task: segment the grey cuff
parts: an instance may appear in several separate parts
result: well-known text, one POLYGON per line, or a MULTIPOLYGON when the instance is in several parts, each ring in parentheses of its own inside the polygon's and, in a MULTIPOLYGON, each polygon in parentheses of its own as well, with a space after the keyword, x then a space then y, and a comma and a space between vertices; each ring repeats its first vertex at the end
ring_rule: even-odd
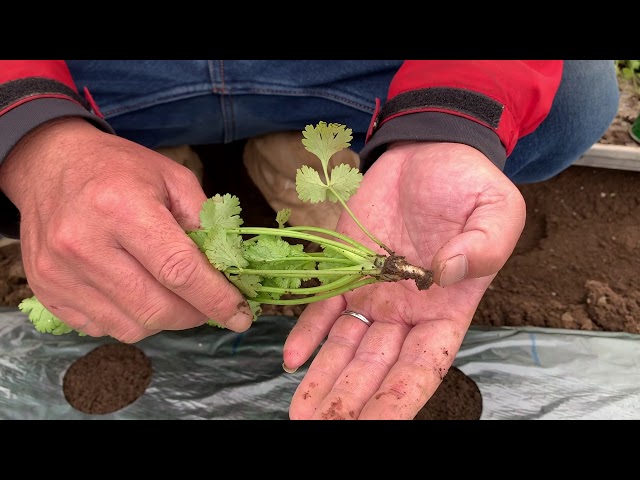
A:
MULTIPOLYGON (((79 117, 87 119, 98 128, 110 133, 115 133, 111 126, 103 119, 87 110, 82 106, 70 100, 54 98, 43 98, 29 101, 10 110, 0 117, 0 165, 9 153, 24 136, 37 127, 53 119, 65 117, 79 117)), ((0 235, 11 238, 19 238, 19 213, 17 209, 4 193, 0 192, 0 235)))

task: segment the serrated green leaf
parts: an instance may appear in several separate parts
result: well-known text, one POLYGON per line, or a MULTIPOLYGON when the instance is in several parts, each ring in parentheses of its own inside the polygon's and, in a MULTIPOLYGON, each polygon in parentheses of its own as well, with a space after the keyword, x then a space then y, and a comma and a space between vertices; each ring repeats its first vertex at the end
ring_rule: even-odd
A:
POLYGON ((306 149, 318 157, 326 168, 331 157, 337 152, 349 147, 352 139, 352 130, 341 124, 335 123, 328 123, 320 121, 315 128, 311 125, 307 125, 304 129, 302 142, 306 149))
POLYGON ((22 300, 18 306, 21 311, 27 314, 29 319, 34 325, 37 331, 43 333, 50 333, 56 335, 62 335, 74 331, 74 329, 68 326, 49 311, 44 306, 34 295, 32 297, 22 300))
POLYGON ((267 277, 263 279, 263 284, 264 286, 280 288, 286 289, 299 288, 302 284, 303 279, 298 277, 267 277))
POLYGON ((203 230, 193 230, 195 231, 191 231, 187 232, 187 234, 194 242, 202 252, 205 252, 204 243, 205 240, 207 236, 207 231, 203 230))
POLYGON ((242 211, 238 197, 228 194, 222 195, 217 194, 206 200, 203 204, 200 214, 201 229, 220 229, 239 228, 243 223, 243 219, 239 216, 242 211))
POLYGON ((205 253, 210 262, 214 265, 216 269, 223 271, 225 268, 232 267, 245 268, 248 263, 243 254, 243 242, 241 236, 236 234, 228 234, 223 230, 209 230, 203 244, 205 253))
POLYGON ((261 285, 261 277, 257 275, 245 274, 241 274, 237 275, 231 275, 227 278, 242 292, 245 297, 252 298, 258 296, 258 290, 261 285))
POLYGON ((262 285, 266 286, 290 289, 300 287, 302 281, 312 279, 316 264, 315 257, 310 256, 304 252, 304 246, 300 244, 290 244, 280 238, 269 237, 260 238, 255 244, 246 248, 245 256, 249 261, 248 268, 264 270, 305 270, 310 272, 309 275, 302 275, 298 277, 285 277, 262 275, 262 285), (303 257, 295 260, 292 260, 293 257, 303 257))
POLYGON ((320 178, 318 171, 306 165, 304 165, 296 171, 296 190, 300 199, 303 201, 307 201, 313 203, 318 203, 324 201, 326 198, 327 186, 320 178))
POLYGON ((254 316, 253 319, 254 321, 261 315, 262 311, 262 304, 259 302, 254 301, 249 299, 248 303, 252 312, 254 316))
POLYGON ((286 208, 279 211, 278 211, 276 216, 276 220, 279 226, 279 228, 284 228, 286 223, 289 221, 291 214, 291 208, 286 208))
MULTIPOLYGON (((357 168, 354 168, 346 164, 340 164, 331 171, 330 185, 342 199, 345 202, 357 191, 363 178, 363 174, 359 172, 357 168)), ((335 203, 339 200, 331 190, 327 190, 327 199, 335 203)))
POLYGON ((207 321, 207 325, 212 326, 219 328, 224 329, 225 327, 218 323, 215 320, 211 319, 210 319, 207 321))
POLYGON ((257 262, 282 259, 292 255, 292 245, 278 237, 262 236, 258 236, 256 241, 246 247, 244 257, 250 262, 257 262))

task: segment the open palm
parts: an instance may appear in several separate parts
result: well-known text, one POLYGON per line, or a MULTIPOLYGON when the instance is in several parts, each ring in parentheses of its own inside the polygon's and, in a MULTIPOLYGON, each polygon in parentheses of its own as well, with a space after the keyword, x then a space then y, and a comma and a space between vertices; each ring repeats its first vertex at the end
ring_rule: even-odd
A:
MULTIPOLYGON (((363 225, 387 246, 413 264, 433 269, 436 285, 420 292, 413 281, 374 284, 307 307, 285 343, 284 360, 288 368, 296 368, 303 364, 324 341, 292 399, 290 414, 291 419, 411 419, 434 393, 454 360, 478 304, 492 279, 511 254, 524 225, 525 205, 519 191, 482 153, 466 145, 413 143, 391 147, 368 171, 357 194, 350 200, 349 206, 363 225), (353 317, 340 314, 345 308, 361 313, 373 322, 371 328, 353 317)), ((347 214, 342 214, 337 229, 374 248, 375 244, 362 232, 347 214)))

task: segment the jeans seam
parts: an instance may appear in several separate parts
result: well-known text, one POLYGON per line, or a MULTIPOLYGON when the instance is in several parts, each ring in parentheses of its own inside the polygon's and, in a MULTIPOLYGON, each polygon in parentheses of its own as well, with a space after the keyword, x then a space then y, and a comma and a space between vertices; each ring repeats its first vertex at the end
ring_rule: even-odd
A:
POLYGON ((209 89, 205 90, 192 90, 188 92, 178 93, 165 92, 165 96, 155 98, 115 108, 107 109, 101 108, 102 112, 106 119, 116 116, 133 112, 142 109, 186 99, 209 95, 211 93, 209 89))
POLYGON ((224 131, 224 142, 227 143, 235 137, 235 112, 233 102, 233 95, 228 95, 225 80, 225 69, 224 60, 219 60, 220 82, 220 91, 217 91, 214 85, 214 93, 220 94, 221 111, 223 119, 224 131))
POLYGON ((363 101, 358 101, 350 99, 344 96, 333 93, 327 93, 326 90, 296 90, 256 88, 243 88, 229 93, 229 95, 248 94, 275 95, 280 95, 302 97, 309 96, 337 102, 351 107, 364 112, 372 114, 375 109, 375 103, 368 104, 363 101))

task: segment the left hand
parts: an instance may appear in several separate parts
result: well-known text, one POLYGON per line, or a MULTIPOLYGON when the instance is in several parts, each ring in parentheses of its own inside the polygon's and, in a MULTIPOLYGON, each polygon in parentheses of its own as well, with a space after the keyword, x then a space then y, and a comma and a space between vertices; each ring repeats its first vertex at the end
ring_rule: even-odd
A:
MULTIPOLYGON (((284 344, 284 361, 287 369, 295 369, 304 364, 324 341, 292 399, 290 410, 290 419, 413 419, 437 389, 452 364, 483 294, 513 251, 524 226, 526 206, 518 188, 479 151, 469 146, 451 143, 406 143, 392 146, 374 164, 366 174, 358 191, 349 201, 349 206, 360 221, 382 242, 413 264, 433 269, 435 282, 428 290, 419 291, 413 281, 373 284, 321 302, 308 304, 284 344), (370 327, 352 316, 340 315, 344 309, 354 310, 374 322, 370 327)), ((357 226, 347 214, 343 213, 336 229, 383 253, 357 226)))

